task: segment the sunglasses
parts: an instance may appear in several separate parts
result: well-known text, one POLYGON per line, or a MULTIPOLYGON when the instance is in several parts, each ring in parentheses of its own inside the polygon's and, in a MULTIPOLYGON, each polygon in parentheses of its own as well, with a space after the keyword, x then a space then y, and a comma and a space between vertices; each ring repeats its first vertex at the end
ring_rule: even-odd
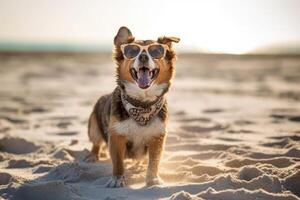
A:
POLYGON ((121 46, 121 50, 123 54, 126 59, 131 60, 135 58, 140 55, 141 52, 145 50, 145 51, 149 53, 150 56, 154 59, 160 59, 164 58, 166 54, 166 50, 168 49, 168 46, 163 44, 151 44, 146 46, 142 46, 137 44, 124 44, 122 45, 121 46))

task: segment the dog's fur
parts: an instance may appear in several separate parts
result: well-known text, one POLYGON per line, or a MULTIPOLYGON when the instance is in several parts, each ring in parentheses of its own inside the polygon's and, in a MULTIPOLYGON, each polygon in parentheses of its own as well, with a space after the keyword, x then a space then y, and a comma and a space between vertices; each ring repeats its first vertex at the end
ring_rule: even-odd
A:
POLYGON ((114 39, 114 47, 113 57, 117 65, 116 72, 117 82, 117 86, 112 93, 101 97, 96 104, 92 113, 89 119, 88 133, 90 141, 93 143, 90 158, 98 159, 99 151, 105 142, 107 142, 109 151, 113 166, 113 176, 106 186, 111 187, 121 187, 125 185, 124 174, 124 165, 123 161, 126 157, 133 158, 139 158, 148 152, 149 156, 149 160, 146 179, 146 185, 160 184, 161 181, 158 175, 158 167, 164 144, 164 139, 166 135, 167 117, 167 104, 164 96, 169 89, 174 72, 174 65, 176 58, 175 52, 172 48, 172 42, 179 42, 179 39, 174 37, 160 37, 157 41, 151 40, 135 40, 129 29, 125 27, 121 27, 114 39), (139 68, 139 62, 137 58, 133 60, 125 59, 120 46, 129 43, 144 45, 155 43, 165 44, 169 47, 164 58, 159 60, 152 59, 149 54, 149 62, 146 64, 149 69, 155 68, 159 68, 159 73, 150 86, 146 89, 140 88, 130 73, 130 67, 139 68), (129 114, 122 103, 121 94, 126 95, 132 103, 146 108, 160 97, 164 99, 163 104, 155 116, 145 125, 139 125, 129 114))

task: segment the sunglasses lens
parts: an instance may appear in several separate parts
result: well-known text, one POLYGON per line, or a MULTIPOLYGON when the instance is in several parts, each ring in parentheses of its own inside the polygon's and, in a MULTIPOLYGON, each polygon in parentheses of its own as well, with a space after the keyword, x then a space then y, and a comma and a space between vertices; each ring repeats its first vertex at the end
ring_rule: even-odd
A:
POLYGON ((159 59, 163 57, 164 56, 165 50, 163 46, 161 45, 153 45, 151 46, 150 46, 148 50, 150 55, 155 59, 159 59))
POLYGON ((135 57, 139 54, 140 50, 139 46, 135 45, 128 45, 126 46, 125 46, 124 50, 124 54, 126 58, 131 59, 135 57))

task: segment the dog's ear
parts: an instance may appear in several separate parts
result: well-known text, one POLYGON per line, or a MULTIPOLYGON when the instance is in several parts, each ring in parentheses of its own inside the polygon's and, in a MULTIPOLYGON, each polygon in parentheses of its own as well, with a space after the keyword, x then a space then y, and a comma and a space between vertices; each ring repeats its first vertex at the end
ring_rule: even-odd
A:
POLYGON ((162 44, 165 44, 169 46, 170 47, 172 46, 172 42, 178 43, 180 40, 180 38, 175 37, 171 37, 161 36, 163 37, 159 37, 157 41, 158 42, 162 44))
POLYGON ((114 39, 114 43, 116 46, 120 46, 120 45, 128 43, 134 41, 134 37, 133 37, 131 32, 127 27, 123 26, 121 27, 120 27, 117 34, 114 39))

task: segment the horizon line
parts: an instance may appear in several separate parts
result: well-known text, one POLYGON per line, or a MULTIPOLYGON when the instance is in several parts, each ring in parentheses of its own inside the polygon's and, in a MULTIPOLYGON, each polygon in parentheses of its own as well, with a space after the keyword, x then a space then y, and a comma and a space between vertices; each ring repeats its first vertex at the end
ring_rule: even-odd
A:
MULTIPOLYGON (((0 52, 64 52, 69 53, 76 52, 81 53, 88 52, 92 53, 95 52, 111 52, 113 48, 113 44, 104 43, 100 44, 85 43, 85 44, 77 42, 8 42, 0 41, 0 52)), ((194 53, 217 54, 223 54, 240 55, 255 54, 262 55, 260 54, 275 55, 300 55, 300 42, 295 45, 288 45, 291 43, 287 42, 285 43, 276 43, 259 47, 246 52, 236 53, 237 52, 218 51, 214 51, 208 50, 204 48, 199 48, 191 46, 180 46, 176 48, 178 52, 183 53, 194 53), (279 44, 281 44, 282 49, 278 51, 278 48, 273 51, 268 47, 270 46, 279 44)))

